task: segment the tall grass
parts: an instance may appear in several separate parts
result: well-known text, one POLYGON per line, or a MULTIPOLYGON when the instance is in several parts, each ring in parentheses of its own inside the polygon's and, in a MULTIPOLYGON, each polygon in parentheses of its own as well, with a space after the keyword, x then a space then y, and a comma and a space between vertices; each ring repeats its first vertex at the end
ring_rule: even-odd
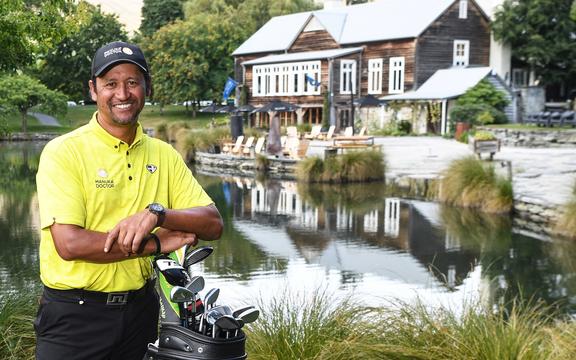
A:
POLYGON ((313 183, 337 183, 360 182, 381 180, 384 178, 385 170, 384 154, 380 151, 372 151, 366 151, 350 152, 339 156, 331 156, 323 160, 318 157, 309 157, 299 162, 296 169, 296 176, 299 181, 313 183))
POLYGON ((18 296, 0 298, 0 359, 7 360, 11 360, 34 359, 35 341, 35 336, 33 326, 34 316, 38 306, 36 295, 19 294, 18 296))
POLYGON ((562 208, 562 213, 559 218, 554 228, 555 232, 572 239, 576 239, 576 181, 573 186, 572 194, 570 198, 567 202, 562 208))
POLYGON ((484 212, 493 213, 508 213, 512 210, 513 204, 513 192, 511 180, 505 178, 497 175, 492 164, 485 163, 472 157, 467 157, 453 161, 445 172, 440 187, 439 200, 449 204, 464 207, 477 208, 484 212))
POLYGON ((572 359, 576 342, 576 324, 572 322, 554 321, 548 315, 550 310, 535 304, 514 304, 506 309, 500 306, 496 310, 478 305, 469 306, 459 315, 445 308, 428 309, 420 303, 412 304, 397 302, 386 308, 373 308, 359 305, 350 299, 335 301, 325 293, 320 293, 307 300, 298 300, 293 296, 282 295, 268 305, 263 305, 261 318, 249 328, 247 336, 247 351, 251 359, 312 359, 316 360, 365 359, 572 359))

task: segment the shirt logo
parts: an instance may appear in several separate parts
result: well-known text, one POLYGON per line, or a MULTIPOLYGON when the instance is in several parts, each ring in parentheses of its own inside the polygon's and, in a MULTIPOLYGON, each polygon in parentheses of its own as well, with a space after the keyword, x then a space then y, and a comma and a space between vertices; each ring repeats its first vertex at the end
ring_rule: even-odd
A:
POLYGON ((157 169, 157 167, 155 165, 151 164, 147 164, 146 167, 146 168, 152 175, 157 169))
POLYGON ((108 173, 107 172, 105 169, 98 169, 97 171, 97 175, 102 178, 106 178, 108 177, 108 173))

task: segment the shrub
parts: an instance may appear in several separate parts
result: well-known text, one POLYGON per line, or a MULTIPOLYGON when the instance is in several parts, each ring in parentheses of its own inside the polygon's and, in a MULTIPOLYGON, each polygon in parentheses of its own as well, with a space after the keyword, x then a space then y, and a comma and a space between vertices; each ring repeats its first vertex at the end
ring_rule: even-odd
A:
POLYGON ((466 157, 454 161, 450 164, 441 181, 440 189, 439 200, 448 204, 465 207, 476 208, 489 213, 507 213, 511 212, 513 205, 513 193, 512 184, 510 180, 497 176, 493 166, 485 163, 472 157, 466 157))
POLYGON ((487 131, 478 131, 473 136, 475 140, 481 141, 492 140, 496 140, 496 136, 492 133, 487 131))
POLYGON ((410 134, 412 131, 412 125, 410 121, 406 120, 401 120, 397 122, 397 130, 402 134, 410 134))
POLYGON ((318 157, 309 157, 299 162, 296 168, 296 176, 299 181, 312 183, 316 182, 333 183, 364 182, 368 181, 383 180, 385 171, 384 156, 381 151, 368 150, 370 151, 363 151, 351 152, 338 156, 332 156, 323 160, 318 157))
POLYGON ((503 92, 495 88, 488 80, 485 79, 480 81, 477 85, 470 89, 464 94, 458 98, 457 105, 470 105, 483 104, 501 111, 510 103, 503 92))
POLYGON ((455 105, 450 111, 450 120, 452 123, 461 122, 465 122, 474 125, 483 125, 495 123, 496 124, 502 124, 507 122, 507 117, 503 112, 488 105, 484 104, 467 104, 465 105, 455 105))

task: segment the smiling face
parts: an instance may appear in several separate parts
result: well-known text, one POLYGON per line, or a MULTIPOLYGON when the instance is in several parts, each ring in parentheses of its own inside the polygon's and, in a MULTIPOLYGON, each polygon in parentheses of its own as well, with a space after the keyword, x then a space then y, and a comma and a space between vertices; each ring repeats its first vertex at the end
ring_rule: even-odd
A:
POLYGON ((145 97, 148 93, 144 75, 135 64, 128 63, 122 63, 113 67, 104 74, 96 78, 96 83, 89 82, 92 99, 97 102, 98 114, 98 120, 102 126, 106 129, 122 127, 135 127, 140 113, 145 103, 145 97))

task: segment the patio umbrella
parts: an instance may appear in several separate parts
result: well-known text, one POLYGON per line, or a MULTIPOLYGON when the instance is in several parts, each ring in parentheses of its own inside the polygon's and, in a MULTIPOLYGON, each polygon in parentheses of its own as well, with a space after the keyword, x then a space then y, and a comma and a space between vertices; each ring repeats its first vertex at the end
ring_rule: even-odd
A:
POLYGON ((253 113, 264 112, 269 112, 273 111, 278 112, 289 112, 294 111, 300 108, 298 105, 292 104, 287 102, 279 101, 273 101, 261 107, 254 110, 253 113))
POLYGON ((358 106, 359 107, 377 107, 385 104, 383 103, 386 103, 382 100, 378 99, 372 95, 367 95, 356 99, 354 99, 354 105, 358 106))
POLYGON ((232 105, 224 105, 226 106, 219 107, 216 112, 221 113, 232 113, 237 111, 236 107, 232 105))
POLYGON ((218 104, 214 103, 212 103, 212 104, 202 108, 198 111, 201 112, 216 113, 220 107, 218 104))
POLYGON ((255 107, 249 104, 245 104, 247 105, 242 105, 238 107, 236 111, 241 112, 252 112, 255 108, 255 107))

